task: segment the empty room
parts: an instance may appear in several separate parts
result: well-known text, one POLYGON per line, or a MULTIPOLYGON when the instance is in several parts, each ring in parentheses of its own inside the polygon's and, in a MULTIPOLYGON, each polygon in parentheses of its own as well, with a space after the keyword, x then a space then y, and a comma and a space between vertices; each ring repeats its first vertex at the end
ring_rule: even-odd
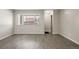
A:
POLYGON ((77 9, 0 9, 0 49, 78 49, 79 47, 79 26, 78 28, 79 22, 79 10, 77 9))

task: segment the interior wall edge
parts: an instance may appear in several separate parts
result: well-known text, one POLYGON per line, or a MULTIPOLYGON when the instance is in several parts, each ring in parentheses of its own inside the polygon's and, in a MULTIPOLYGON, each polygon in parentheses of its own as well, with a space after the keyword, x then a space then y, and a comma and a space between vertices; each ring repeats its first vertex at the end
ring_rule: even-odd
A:
POLYGON ((13 11, 10 9, 0 9, 0 40, 1 40, 9 36, 13 35, 13 11))

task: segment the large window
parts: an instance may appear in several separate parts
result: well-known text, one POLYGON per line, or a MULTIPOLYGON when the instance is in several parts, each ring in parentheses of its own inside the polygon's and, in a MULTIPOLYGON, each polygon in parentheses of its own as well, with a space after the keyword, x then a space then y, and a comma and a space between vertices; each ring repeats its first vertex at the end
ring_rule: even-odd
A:
POLYGON ((20 15, 20 25, 30 25, 39 24, 40 15, 20 15))

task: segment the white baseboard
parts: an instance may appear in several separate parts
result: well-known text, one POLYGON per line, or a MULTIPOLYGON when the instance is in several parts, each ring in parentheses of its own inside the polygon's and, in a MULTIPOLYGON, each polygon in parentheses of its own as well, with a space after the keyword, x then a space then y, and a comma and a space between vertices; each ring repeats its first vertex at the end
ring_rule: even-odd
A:
POLYGON ((60 33, 60 35, 66 38, 79 45, 79 42, 76 41, 70 38, 66 35, 62 33, 60 33))
POLYGON ((3 39, 8 37, 14 34, 9 34, 7 35, 6 35, 2 37, 0 37, 0 40, 4 40, 3 39))

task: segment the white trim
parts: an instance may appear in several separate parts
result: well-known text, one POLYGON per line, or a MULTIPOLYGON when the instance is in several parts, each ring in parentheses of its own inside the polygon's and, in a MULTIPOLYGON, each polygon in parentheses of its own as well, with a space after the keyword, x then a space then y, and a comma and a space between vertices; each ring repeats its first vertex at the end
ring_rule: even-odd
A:
POLYGON ((0 37, 0 40, 4 40, 3 39, 8 37, 14 34, 8 34, 10 35, 6 35, 2 37, 0 37))
POLYGON ((60 35, 66 38, 79 45, 79 42, 76 41, 72 39, 66 35, 62 33, 60 33, 60 35))

